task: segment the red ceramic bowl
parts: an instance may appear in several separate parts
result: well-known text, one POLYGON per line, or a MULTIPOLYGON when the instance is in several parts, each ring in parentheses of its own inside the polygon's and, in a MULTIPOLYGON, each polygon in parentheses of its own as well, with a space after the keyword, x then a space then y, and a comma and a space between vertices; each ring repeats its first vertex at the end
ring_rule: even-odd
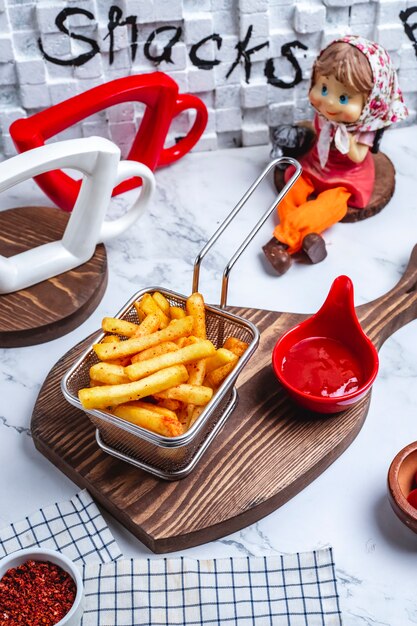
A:
POLYGON ((276 377, 292 398, 303 407, 319 413, 335 413, 345 410, 362 399, 372 386, 378 371, 379 362, 377 350, 363 331, 357 318, 353 301, 353 284, 347 276, 339 276, 334 282, 327 298, 320 310, 314 315, 288 331, 278 340, 273 351, 272 362, 276 377))
POLYGON ((392 462, 388 472, 388 492, 389 500, 394 511, 401 521, 410 528, 413 532, 417 533, 417 509, 407 501, 407 497, 412 490, 414 486, 415 477, 417 472, 417 442, 413 442, 405 447, 397 454, 392 462))

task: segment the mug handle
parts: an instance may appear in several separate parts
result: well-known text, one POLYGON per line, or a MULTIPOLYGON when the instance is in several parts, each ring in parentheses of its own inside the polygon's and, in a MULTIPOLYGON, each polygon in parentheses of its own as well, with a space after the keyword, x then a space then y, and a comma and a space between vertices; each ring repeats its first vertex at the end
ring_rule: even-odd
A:
MULTIPOLYGON (((26 118, 20 118, 11 124, 9 131, 18 151, 22 152, 44 145, 46 140, 91 115, 111 106, 125 102, 139 102, 146 105, 146 109, 144 119, 138 130, 129 154, 128 159, 144 163, 152 169, 156 168, 161 151, 175 111, 178 92, 178 87, 173 79, 161 72, 156 72, 149 74, 123 77, 95 87, 26 118)), ((35 179, 36 183, 57 206, 66 211, 72 211, 80 188, 80 182, 59 169, 38 175, 35 179)), ((129 181, 125 180, 122 185, 117 185, 112 196, 141 185, 140 177, 132 177, 129 181)))
POLYGON ((180 94, 177 98, 174 112, 173 119, 185 110, 192 109, 196 109, 196 117, 192 127, 186 136, 182 138, 173 146, 166 148, 161 151, 158 163, 158 167, 168 165, 176 161, 190 151, 198 141, 206 128, 208 117, 207 109, 202 100, 195 96, 188 94, 180 94))
POLYGON ((142 214, 146 208, 155 188, 155 179, 151 170, 145 164, 134 161, 125 160, 119 162, 115 185, 119 184, 125 180, 134 177, 140 177, 142 181, 141 191, 139 196, 123 216, 115 220, 106 220, 102 223, 102 227, 100 233, 99 242, 104 243, 118 236, 132 225, 142 214))

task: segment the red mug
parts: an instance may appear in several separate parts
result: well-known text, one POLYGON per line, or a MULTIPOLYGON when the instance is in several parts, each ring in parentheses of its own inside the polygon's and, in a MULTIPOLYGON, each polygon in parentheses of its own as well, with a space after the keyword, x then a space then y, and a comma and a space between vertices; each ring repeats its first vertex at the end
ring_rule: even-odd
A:
MULTIPOLYGON (((174 80, 162 72, 156 72, 151 74, 127 76, 98 86, 26 118, 19 119, 11 124, 10 133, 18 151, 22 152, 44 145, 46 140, 88 117, 108 107, 125 102, 137 101, 146 104, 145 113, 129 153, 127 159, 141 162, 152 170, 176 161, 190 151, 200 138, 207 124, 207 110, 203 102, 196 96, 178 93, 178 86, 174 80), (191 130, 172 147, 164 148, 164 143, 172 121, 178 114, 187 109, 196 109, 196 117, 191 130)), ((59 169, 35 176, 37 184, 53 202, 63 210, 71 211, 75 203, 81 183, 59 169)), ((113 191, 113 196, 141 185, 141 178, 133 177, 117 185, 113 191)))

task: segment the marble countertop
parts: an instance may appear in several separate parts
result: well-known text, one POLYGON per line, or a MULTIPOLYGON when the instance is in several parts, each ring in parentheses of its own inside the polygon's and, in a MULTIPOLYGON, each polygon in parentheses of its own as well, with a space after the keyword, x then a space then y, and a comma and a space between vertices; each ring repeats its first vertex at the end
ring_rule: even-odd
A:
MULTIPOLYGON (((417 324, 413 321, 389 338, 380 351, 380 371, 374 386, 370 409, 364 425, 354 442, 322 475, 289 502, 259 522, 225 538, 180 553, 192 557, 259 555, 305 551, 331 545, 334 549, 344 626, 417 625, 416 565, 417 537, 396 518, 386 498, 386 477, 391 460, 402 447, 416 439, 417 407, 417 324)), ((269 162, 268 146, 187 155, 179 162, 156 173, 157 190, 150 209, 130 231, 107 245, 110 281, 103 299, 91 317, 68 335, 39 346, 0 350, 0 498, 0 526, 20 519, 41 506, 71 497, 79 489, 35 449, 30 433, 30 418, 41 384, 56 361, 74 345, 99 327, 102 316, 115 314, 134 292, 150 285, 162 285, 184 294, 191 292, 192 270, 195 255, 269 162)), ((334 278, 345 273, 354 281, 356 306, 386 293, 400 279, 417 238, 417 198, 415 176, 417 169, 417 127, 386 131, 381 148, 396 164, 396 189, 393 199, 381 213, 360 223, 335 225, 325 233, 328 255, 325 261, 313 266, 294 264, 288 273, 279 278, 267 267, 260 247, 271 238, 275 217, 270 217, 231 272, 228 304, 302 313, 315 312, 323 302, 334 278)), ((259 188, 243 212, 207 257, 201 271, 200 288, 208 302, 219 302, 222 270, 234 251, 275 197, 272 177, 259 188)), ((0 195, 0 208, 49 203, 31 180, 0 195)), ((125 556, 162 558, 153 554, 109 515, 103 512, 125 556)), ((112 213, 122 212, 125 198, 114 199, 112 213)))

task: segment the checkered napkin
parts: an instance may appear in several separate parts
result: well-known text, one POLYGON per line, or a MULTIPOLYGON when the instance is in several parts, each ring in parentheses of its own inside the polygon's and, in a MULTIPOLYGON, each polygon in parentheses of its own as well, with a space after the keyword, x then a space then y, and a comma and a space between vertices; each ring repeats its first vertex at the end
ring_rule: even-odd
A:
POLYGON ((110 563, 86 566, 84 571, 87 605, 82 624, 86 626, 250 626, 341 626, 341 620, 331 548, 320 551, 275 557, 256 557, 202 560, 180 559, 123 559, 110 563))
POLYGON ((120 557, 121 553, 119 548, 96 505, 87 491, 82 491, 74 496, 71 500, 61 503, 56 503, 38 511, 17 523, 13 523, 0 530, 0 558, 16 550, 33 547, 40 547, 59 551, 78 564, 80 568, 85 564, 99 562, 103 563, 120 557))
POLYGON ((85 610, 81 626, 341 626, 341 619, 332 552, 330 548, 312 552, 278 556, 198 560, 182 558, 122 559, 120 551, 105 522, 87 491, 81 491, 69 501, 44 508, 21 521, 0 530, 0 557, 22 548, 37 546, 59 550, 77 563, 82 571, 85 587, 85 610))

